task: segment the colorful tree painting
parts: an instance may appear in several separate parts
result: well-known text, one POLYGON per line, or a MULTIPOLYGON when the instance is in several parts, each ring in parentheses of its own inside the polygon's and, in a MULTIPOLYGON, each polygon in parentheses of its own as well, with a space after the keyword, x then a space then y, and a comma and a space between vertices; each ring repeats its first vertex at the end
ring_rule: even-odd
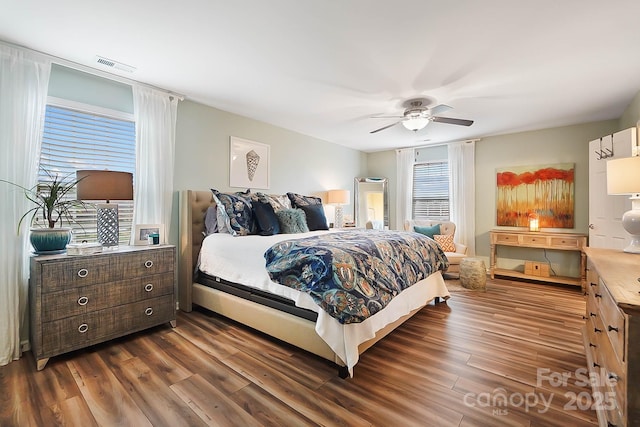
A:
POLYGON ((547 228, 574 228, 574 163, 564 163, 551 165, 516 167, 497 170, 497 225, 527 227, 529 216, 537 215, 540 227, 547 228))

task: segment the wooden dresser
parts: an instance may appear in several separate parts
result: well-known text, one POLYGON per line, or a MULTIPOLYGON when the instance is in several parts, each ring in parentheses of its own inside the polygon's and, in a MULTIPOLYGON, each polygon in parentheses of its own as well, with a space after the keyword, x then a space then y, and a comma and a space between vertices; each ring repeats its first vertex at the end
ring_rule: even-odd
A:
POLYGON ((30 298, 30 329, 31 347, 39 371, 44 368, 50 357, 105 341, 167 322, 175 328, 176 314, 175 288, 176 266, 176 247, 169 245, 121 247, 118 250, 83 256, 56 255, 36 256, 31 257, 29 286, 30 298))
POLYGON ((492 279, 496 275, 557 283, 581 286, 584 290, 586 283, 586 258, 583 250, 587 243, 587 238, 586 234, 567 233, 545 232, 539 232, 503 230, 490 230, 490 243, 491 247, 490 258, 490 274, 492 279), (552 276, 547 277, 539 275, 528 274, 524 272, 496 267, 497 255, 497 246, 501 245, 565 251, 575 251, 581 253, 580 277, 552 276))
POLYGON ((640 426, 640 254, 628 254, 618 250, 586 248, 588 260, 588 276, 586 322, 583 332, 588 366, 592 378, 593 402, 601 426, 640 426))

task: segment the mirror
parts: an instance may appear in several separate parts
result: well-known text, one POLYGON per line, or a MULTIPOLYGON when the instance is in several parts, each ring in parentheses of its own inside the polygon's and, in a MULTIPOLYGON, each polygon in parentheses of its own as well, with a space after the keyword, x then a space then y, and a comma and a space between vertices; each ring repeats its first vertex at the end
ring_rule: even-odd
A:
POLYGON ((388 179, 379 177, 355 177, 354 191, 355 217, 356 227, 380 229, 388 229, 389 227, 388 179))

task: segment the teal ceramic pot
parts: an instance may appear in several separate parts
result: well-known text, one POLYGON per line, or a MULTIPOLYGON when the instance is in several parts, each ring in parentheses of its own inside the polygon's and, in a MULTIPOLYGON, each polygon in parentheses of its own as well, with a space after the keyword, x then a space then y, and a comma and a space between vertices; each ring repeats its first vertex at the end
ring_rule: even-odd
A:
POLYGON ((63 227, 61 228, 31 228, 30 241, 34 249, 36 254, 42 254, 61 253, 66 251, 66 245, 71 241, 71 229, 63 227))

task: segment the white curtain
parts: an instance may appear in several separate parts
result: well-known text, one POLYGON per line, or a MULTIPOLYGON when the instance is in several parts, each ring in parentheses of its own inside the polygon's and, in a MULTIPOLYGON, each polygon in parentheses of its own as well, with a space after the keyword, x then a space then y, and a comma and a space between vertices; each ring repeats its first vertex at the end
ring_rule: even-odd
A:
MULTIPOLYGON (((134 104, 134 114, 136 125, 136 167, 134 191, 134 203, 133 224, 164 224, 163 243, 167 241, 172 209, 175 143, 175 133, 178 99, 164 92, 145 87, 133 86, 134 104)), ((132 243, 135 236, 132 232, 132 243)))
POLYGON ((397 180, 396 203, 396 230, 403 230, 405 220, 412 218, 412 196, 413 174, 413 167, 415 160, 415 150, 412 148, 396 149, 396 167, 397 180))
POLYGON ((466 141, 448 144, 448 150, 450 193, 450 220, 456 224, 456 241, 467 246, 469 255, 475 255, 475 141, 466 141))
MULTIPOLYGON (((0 44, 0 178, 30 188, 36 184, 51 62, 37 54, 17 48, 0 44)), ((0 183, 0 241, 3 247, 0 257, 0 367, 20 358, 20 340, 28 337, 26 311, 28 290, 29 260, 28 226, 21 228, 21 235, 17 235, 17 225, 22 215, 32 207, 22 191, 5 183, 0 183)))

